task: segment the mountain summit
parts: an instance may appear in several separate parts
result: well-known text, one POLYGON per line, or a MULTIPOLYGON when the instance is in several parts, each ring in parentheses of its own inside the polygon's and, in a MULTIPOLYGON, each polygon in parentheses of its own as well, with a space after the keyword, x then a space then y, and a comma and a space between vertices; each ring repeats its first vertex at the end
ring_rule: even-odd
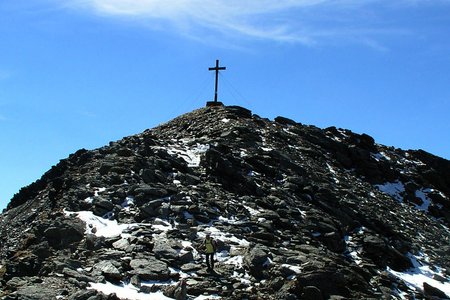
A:
POLYGON ((68 299, 72 300, 167 299, 448 299, 450 294, 450 162, 423 151, 403 150, 377 144, 372 137, 333 127, 322 129, 279 117, 272 121, 253 114, 248 109, 232 106, 219 106, 199 109, 152 129, 94 150, 79 150, 53 167, 38 180, 16 194, 0 217, 1 299, 68 299), (217 243, 215 271, 207 271, 203 255, 202 242, 208 232, 217 243))

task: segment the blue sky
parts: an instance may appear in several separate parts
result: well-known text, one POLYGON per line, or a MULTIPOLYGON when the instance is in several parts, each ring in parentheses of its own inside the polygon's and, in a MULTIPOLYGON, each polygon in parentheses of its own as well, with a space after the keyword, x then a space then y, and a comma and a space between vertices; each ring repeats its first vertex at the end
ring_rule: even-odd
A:
POLYGON ((404 149, 422 149, 450 160, 449 116, 450 106, 450 1, 387 0, 211 0, 207 1, 193 0, 6 0, 0 2, 0 207, 4 208, 14 193, 37 179, 54 164, 80 148, 93 149, 128 135, 135 134, 202 106, 213 98, 214 74, 208 70, 218 58, 227 70, 220 73, 219 98, 224 104, 245 106, 260 116, 271 118, 281 115, 302 123, 322 127, 335 126, 370 135, 379 143, 404 149))

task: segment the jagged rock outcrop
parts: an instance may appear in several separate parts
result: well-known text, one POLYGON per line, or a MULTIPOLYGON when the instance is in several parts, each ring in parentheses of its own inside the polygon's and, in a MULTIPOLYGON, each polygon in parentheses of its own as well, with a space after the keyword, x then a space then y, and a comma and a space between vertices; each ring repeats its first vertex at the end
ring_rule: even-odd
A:
POLYGON ((80 150, 61 161, 38 180, 15 195, 0 217, 1 299, 139 299, 144 294, 155 293, 179 299, 207 295, 229 299, 365 299, 370 298, 425 299, 450 297, 448 290, 450 275, 450 162, 420 150, 402 150, 377 144, 372 137, 333 127, 322 129, 279 117, 272 121, 260 117, 243 108, 230 106, 199 109, 152 129, 94 150, 80 150), (207 231, 218 241, 217 265, 214 273, 207 272, 201 254, 201 243, 207 231), (404 274, 419 275, 428 278, 417 285, 412 284, 404 274), (175 292, 184 283, 184 292, 175 292))

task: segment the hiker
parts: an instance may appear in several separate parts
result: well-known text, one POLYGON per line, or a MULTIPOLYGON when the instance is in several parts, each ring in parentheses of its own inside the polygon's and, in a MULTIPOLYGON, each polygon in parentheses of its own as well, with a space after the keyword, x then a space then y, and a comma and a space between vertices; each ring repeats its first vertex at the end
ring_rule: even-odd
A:
POLYGON ((208 270, 213 270, 214 268, 214 256, 217 246, 216 248, 216 243, 209 233, 207 233, 205 238, 203 246, 204 246, 206 258, 206 262, 208 270))

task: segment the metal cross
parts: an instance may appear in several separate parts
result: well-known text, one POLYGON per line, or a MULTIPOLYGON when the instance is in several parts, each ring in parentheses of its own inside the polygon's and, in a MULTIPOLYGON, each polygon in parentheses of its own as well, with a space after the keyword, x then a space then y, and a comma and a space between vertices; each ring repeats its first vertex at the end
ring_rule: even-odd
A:
POLYGON ((209 71, 215 71, 215 90, 214 103, 217 103, 218 93, 218 76, 219 70, 226 70, 226 67, 219 67, 219 60, 216 60, 216 65, 215 67, 211 67, 210 66, 209 71))

